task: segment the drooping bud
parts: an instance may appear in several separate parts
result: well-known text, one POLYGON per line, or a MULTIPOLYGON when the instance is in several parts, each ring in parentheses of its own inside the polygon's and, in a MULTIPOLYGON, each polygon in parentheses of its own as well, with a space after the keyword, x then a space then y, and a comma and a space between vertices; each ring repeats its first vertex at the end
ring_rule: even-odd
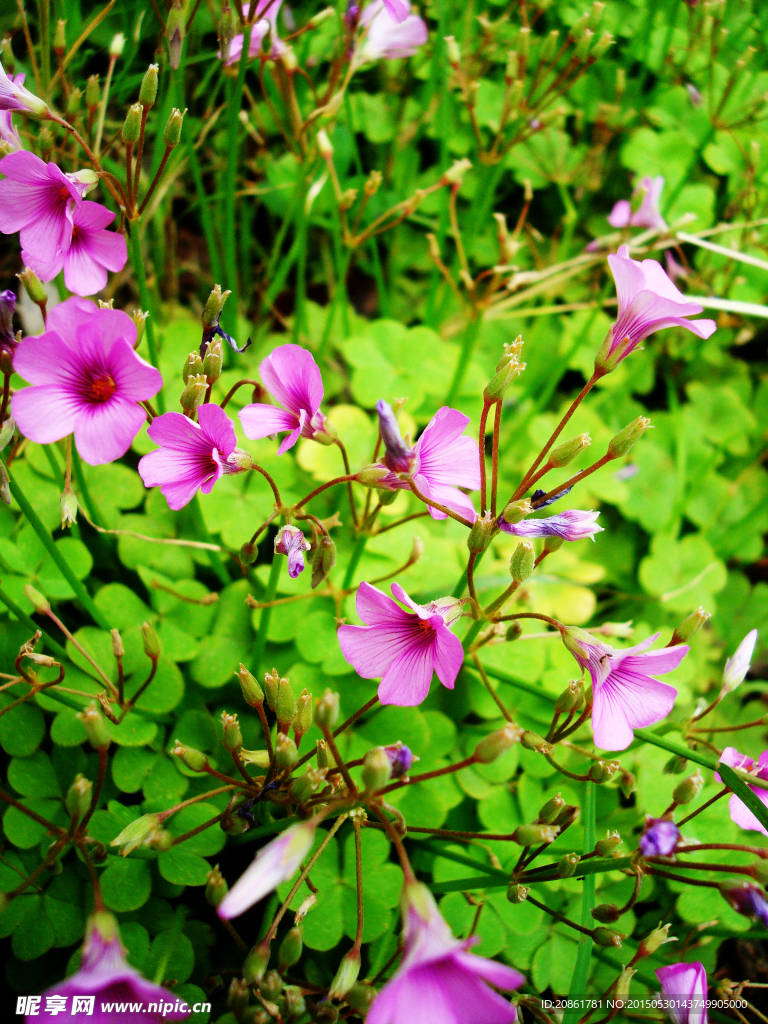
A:
POLYGON ((360 954, 354 947, 342 958, 328 994, 329 1000, 344 998, 356 982, 359 974, 361 961, 360 954))
POLYGON ((97 702, 93 701, 76 715, 83 724, 88 740, 93 748, 98 751, 107 750, 111 743, 111 739, 106 720, 97 702))
POLYGON ((183 8, 180 0, 174 0, 167 17, 165 29, 168 42, 169 62, 172 69, 177 70, 180 64, 182 47, 185 34, 185 17, 183 8))
POLYGON ((265 685, 264 687, 269 708, 273 711, 276 711, 277 699, 280 677, 275 668, 269 673, 265 673, 264 681, 265 685))
POLYGON ((298 760, 298 753, 295 742, 288 736, 284 733, 278 733, 275 742, 275 756, 278 766, 282 768, 291 768, 298 760))
POLYGON ((228 886, 217 864, 208 874, 206 879, 205 894, 205 899, 211 906, 216 907, 219 905, 228 891, 228 886))
POLYGON ((556 468, 561 468, 566 466, 571 462, 592 443, 589 433, 583 433, 555 447, 550 453, 549 458, 549 463, 556 468))
POLYGON ((311 694, 304 688, 296 703, 296 713, 292 721, 295 737, 298 744, 305 733, 311 728, 313 720, 313 699, 311 694))
POLYGON ((78 503, 75 493, 68 487, 65 488, 60 497, 59 508, 62 528, 66 528, 70 527, 77 522, 78 503))
POLYGON ((593 932, 593 938, 596 943, 601 946, 606 947, 621 948, 624 935, 606 927, 596 927, 593 932))
POLYGON ((243 976, 245 981, 250 985, 256 986, 262 982, 270 957, 270 947, 269 942, 265 939, 253 947, 249 952, 243 964, 243 976))
POLYGON ((67 791, 65 802, 66 809, 70 816, 82 820, 90 808, 92 795, 93 783, 79 772, 67 791))
POLYGON ((575 853, 567 854, 558 861, 556 872, 559 878, 567 878, 575 875, 581 857, 575 853))
POLYGON ((259 707, 263 705, 264 699, 264 693, 253 675, 252 675, 241 662, 239 671, 235 674, 239 681, 243 697, 246 703, 252 707, 259 707))
POLYGON ((347 1004, 359 1015, 364 1019, 378 992, 371 986, 361 982, 357 982, 347 993, 346 1000, 347 1004))
POLYGON ((620 834, 614 830, 608 830, 605 838, 596 842, 595 847, 595 851, 597 855, 603 857, 610 856, 616 847, 621 844, 622 840, 620 834))
POLYGON ((677 785, 673 791, 673 798, 678 805, 683 805, 688 803, 695 799, 700 793, 704 785, 704 780, 701 772, 698 767, 693 774, 684 779, 677 785))
POLYGON ((674 774, 678 775, 683 773, 687 770, 688 764, 688 759, 674 754, 665 764, 663 768, 663 774, 674 774))
POLYGON ((522 583, 530 576, 533 571, 536 556, 533 543, 529 540, 521 540, 514 552, 510 560, 509 568, 510 574, 515 582, 522 583))
POLYGON ((121 132, 122 139, 125 144, 133 146, 138 142, 141 133, 142 113, 142 106, 137 102, 129 107, 121 132))
POLYGON ((556 838, 560 831, 559 827, 552 824, 532 823, 519 826, 512 835, 513 841, 524 847, 552 843, 556 838))
POLYGON ((597 906, 591 911, 592 916, 595 920, 604 924, 616 923, 621 916, 621 910, 617 905, 605 903, 597 906))
POLYGON ((420 759, 414 756, 411 750, 400 741, 395 744, 386 746, 383 748, 390 760, 392 767, 392 777, 397 779, 407 775, 414 761, 418 761, 420 759))
POLYGON ((517 620, 514 620, 508 624, 505 634, 505 642, 513 642, 521 637, 523 631, 521 623, 517 620))
POLYGON ((243 738, 237 715, 228 713, 224 710, 221 715, 222 732, 222 744, 226 750, 230 752, 239 750, 243 744, 243 738))
POLYGON ((158 88, 158 76, 159 68, 158 64, 150 64, 143 77, 139 94, 139 102, 144 108, 148 109, 152 107, 156 99, 158 88))
POLYGON ((519 904, 525 902, 530 892, 530 887, 514 882, 510 882, 507 891, 507 899, 514 904, 519 904))
POLYGON ((523 730, 514 723, 508 723, 505 727, 489 734, 481 739, 476 745, 473 756, 476 763, 489 764, 496 760, 520 740, 523 730))
POLYGON ((725 694, 732 692, 743 682, 750 668, 753 653, 758 634, 757 629, 753 629, 746 636, 739 645, 733 656, 727 660, 725 665, 721 692, 725 694))
POLYGON ((324 534, 319 539, 311 560, 312 571, 311 588, 316 589, 327 577, 336 563, 336 545, 329 535, 324 534))
POLYGON ((322 696, 315 701, 315 721, 322 729, 333 729, 338 722, 339 714, 339 694, 327 688, 322 696))
POLYGON ((367 792, 374 792, 384 787, 391 777, 392 771, 392 762, 383 747, 376 747, 366 753, 361 771, 361 779, 367 792))
POLYGON ((617 458, 628 454, 636 443, 651 426, 651 421, 647 417, 639 416, 615 435, 609 443, 607 451, 612 458, 617 458))
POLYGON ((537 823, 547 824, 552 822, 562 810, 565 806, 565 801, 559 792, 554 797, 550 798, 542 807, 537 818, 537 823))
POLYGON ((297 963, 302 955, 303 947, 302 931, 301 928, 294 926, 286 934, 280 944, 278 952, 278 970, 283 975, 289 968, 297 963))
POLYGON ((154 661, 160 657, 161 653, 161 647, 159 639, 153 628, 148 622, 144 622, 140 627, 145 655, 154 661))
POLYGON ((540 753, 550 753, 553 749, 553 745, 539 735, 527 729, 522 735, 520 739, 521 744, 524 748, 540 753))
POLYGON ((163 136, 164 142, 167 148, 172 149, 179 145, 182 128, 183 122, 186 111, 182 112, 176 108, 173 108, 166 125, 163 136))
POLYGON ((174 746, 170 751, 171 755, 179 757, 182 762, 191 770, 195 772, 201 772, 206 771, 208 764, 208 759, 206 755, 200 751, 182 744, 177 739, 174 746))
POLYGON ((149 838, 159 829, 161 820, 159 814, 145 814, 129 824, 111 841, 110 845, 118 848, 121 855, 126 856, 139 847, 147 845, 149 838))

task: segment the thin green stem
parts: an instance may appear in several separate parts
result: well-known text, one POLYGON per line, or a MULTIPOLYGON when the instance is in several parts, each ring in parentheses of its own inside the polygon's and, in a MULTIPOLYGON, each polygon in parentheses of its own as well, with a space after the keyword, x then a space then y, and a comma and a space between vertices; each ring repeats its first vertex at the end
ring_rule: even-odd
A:
POLYGON ((270 573, 265 594, 265 601, 268 605, 263 608, 260 617, 256 644, 253 656, 253 674, 258 679, 265 650, 267 637, 272 610, 268 603, 275 599, 283 559, 282 555, 275 553, 271 564, 270 573))
POLYGON ((228 279, 226 285, 231 292, 223 317, 231 333, 236 335, 239 306, 239 298, 237 265, 235 201, 240 124, 239 116, 249 54, 252 25, 247 23, 243 32, 243 46, 238 67, 238 77, 231 82, 228 98, 227 157, 224 180, 224 262, 228 279))
MULTIPOLYGON (((586 930, 588 925, 593 921, 591 913, 595 906, 596 874, 591 874, 584 877, 582 893, 582 926, 585 930, 579 942, 570 991, 573 996, 586 992, 593 945, 593 938, 591 932, 586 930)), ((594 850, 595 842, 596 788, 593 784, 587 783, 584 790, 583 813, 584 841, 583 853, 590 853, 594 850)), ((566 1009, 563 1024, 572 1024, 579 1019, 579 1008, 566 1009)))
MULTIPOLYGON (((159 361, 146 276, 146 270, 141 248, 140 225, 139 221, 134 221, 131 225, 129 240, 129 247, 131 259, 139 291, 139 299, 143 310, 151 313, 145 324, 149 360, 154 367, 159 370, 159 361)), ((155 397, 159 413, 164 413, 166 408, 164 394, 162 388, 155 397)))

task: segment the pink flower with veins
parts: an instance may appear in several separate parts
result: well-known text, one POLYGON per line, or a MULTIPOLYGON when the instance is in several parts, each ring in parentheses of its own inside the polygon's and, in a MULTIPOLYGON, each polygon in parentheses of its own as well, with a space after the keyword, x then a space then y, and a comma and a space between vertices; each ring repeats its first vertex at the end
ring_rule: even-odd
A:
POLYGON ((111 462, 125 454, 146 418, 145 410, 137 403, 155 396, 162 386, 161 373, 135 353, 136 325, 126 313, 112 309, 99 309, 92 301, 72 297, 50 310, 45 331, 42 335, 23 338, 14 352, 14 371, 34 386, 18 390, 12 397, 12 414, 21 432, 35 443, 46 444, 60 440, 74 431, 76 445, 81 456, 90 466, 111 462))
POLYGON ((284 431, 290 431, 289 436, 284 438, 278 449, 279 456, 295 445, 300 436, 330 444, 335 435, 320 408, 324 392, 320 371, 311 353, 297 345, 287 344, 277 348, 260 363, 259 372, 266 389, 282 405, 282 409, 267 404, 255 403, 245 406, 239 413, 244 432, 251 439, 259 439, 284 431))
POLYGON ((657 969, 655 973, 662 987, 662 994, 665 998, 664 1007, 674 1024, 707 1024, 707 1014, 706 1003, 708 988, 706 970, 701 962, 679 963, 657 969))
MULTIPOLYGON (((399 24, 405 22, 409 16, 411 8, 410 0, 384 0, 384 4, 391 17, 399 24)), ((364 11, 363 17, 366 17, 364 11)))
POLYGON ((47 104, 28 90, 23 86, 24 74, 8 75, 0 62, 0 111, 9 111, 18 110, 34 117, 41 118, 48 112, 47 104))
MULTIPOLYGON (((0 149, 8 153, 24 148, 19 134, 13 123, 13 114, 11 109, 3 109, 0 103, 0 149)), ((26 76, 21 73, 14 76, 7 75, 7 82, 18 87, 22 86, 26 76)), ((3 79, 0 75, 0 83, 3 79)))
MULTIPOLYGON (((763 752, 756 761, 746 755, 741 754, 735 747, 726 747, 720 757, 720 761, 732 768, 739 769, 754 775, 761 780, 768 780, 768 750, 763 752)), ((747 807, 739 797, 734 794, 729 798, 729 813, 733 822, 746 830, 754 830, 768 836, 768 832, 751 810, 747 807)), ((749 787, 762 803, 768 807, 768 790, 755 786, 749 787)), ((720 777, 716 772, 715 777, 717 781, 722 781, 720 777)))
MULTIPOLYGON (((172 992, 143 978, 125 959, 125 951, 120 940, 117 921, 112 914, 102 911, 94 914, 88 921, 79 970, 46 990, 43 997, 64 996, 67 1005, 63 1013, 56 1013, 56 1019, 61 1022, 78 1022, 82 1014, 70 1012, 75 996, 96 996, 95 1010, 87 1019, 94 1024, 109 1024, 118 1018, 114 1013, 101 1008, 103 1004, 122 1003, 143 1003, 144 1011, 131 1017, 147 1024, 159 1024, 163 1021, 180 1021, 189 1017, 189 1011, 174 1009, 178 999, 172 992), (152 1003, 157 1010, 146 1009, 152 1003)), ((26 1024, 38 1024, 40 1018, 36 1012, 26 1015, 26 1024)))
POLYGON ((378 694, 381 703, 408 706, 418 705, 426 698, 434 671, 445 688, 453 689, 463 660, 463 650, 460 640, 451 632, 450 625, 461 613, 464 601, 446 597, 423 606, 415 603, 398 583, 393 583, 390 590, 396 599, 413 610, 407 613, 400 605, 367 582, 362 582, 357 592, 355 608, 365 626, 343 625, 338 628, 338 639, 345 658, 363 678, 381 678, 378 694))
MULTIPOLYGON (((381 400, 376 405, 385 453, 381 464, 391 472, 375 484, 382 489, 409 489, 408 477, 412 476, 417 489, 426 497, 451 509, 472 524, 475 519, 475 511, 471 499, 458 488, 477 489, 480 485, 480 471, 476 442, 462 433, 469 422, 469 417, 449 407, 439 409, 412 448, 401 439, 398 423, 388 402, 381 400)), ((433 519, 446 519, 446 513, 429 506, 429 512, 433 519)))
POLYGON ((46 163, 32 153, 21 150, 0 159, 0 171, 5 177, 0 183, 0 232, 7 234, 19 232, 21 246, 32 257, 48 264, 58 257, 58 250, 67 251, 72 233, 72 220, 68 214, 73 205, 80 205, 82 198, 91 186, 72 175, 65 174, 55 163, 46 163))
POLYGON ((22 258, 26 266, 33 270, 42 281, 51 281, 63 268, 65 284, 69 291, 81 296, 89 296, 101 291, 107 284, 107 271, 117 272, 123 269, 127 260, 127 246, 125 236, 105 229, 115 218, 115 214, 100 204, 85 200, 78 206, 65 212, 71 223, 71 236, 68 247, 58 250, 50 262, 41 261, 23 249, 22 258))
POLYGON ((456 939, 443 919, 432 895, 423 883, 406 883, 401 900, 403 923, 404 954, 397 972, 378 994, 366 1016, 366 1024, 504 1024, 512 1024, 517 1018, 516 1009, 510 1002, 491 989, 489 985, 510 991, 524 984, 525 976, 508 966, 466 951, 479 940, 476 936, 463 941, 456 939))
POLYGON ((541 519, 525 519, 515 524, 509 524, 501 516, 497 523, 503 532, 520 537, 531 538, 554 536, 569 541, 575 541, 589 537, 594 542, 594 534, 605 530, 596 521, 600 513, 592 510, 587 511, 573 509, 541 519))
POLYGON ((640 342, 656 331, 673 326, 681 327, 702 338, 707 339, 716 329, 715 321, 707 319, 691 321, 687 319, 704 311, 698 303, 687 302, 685 297, 673 283, 656 260, 647 259, 640 262, 631 260, 627 245, 622 245, 616 254, 611 254, 607 258, 616 285, 618 302, 618 315, 597 357, 596 366, 612 369, 636 348, 640 342))
POLYGON ((592 722, 595 746, 614 751, 626 749, 634 739, 633 728, 652 725, 666 717, 672 709, 677 693, 675 688, 651 677, 675 670, 689 650, 687 645, 679 645, 650 651, 646 650, 660 634, 655 634, 641 643, 626 649, 614 649, 578 627, 566 627, 562 634, 564 643, 583 669, 588 669, 593 684, 593 699, 592 722))
POLYGON ((642 194, 642 199, 639 207, 633 213, 630 201, 626 200, 621 200, 616 203, 607 219, 611 227, 622 228, 630 226, 653 228, 665 231, 668 226, 662 216, 659 207, 659 203, 665 180, 661 175, 655 178, 644 177, 634 191, 634 195, 642 194))
POLYGON ((360 62, 373 61, 382 58, 391 59, 406 58, 414 54, 428 40, 428 28, 419 15, 408 13, 404 19, 394 17, 384 0, 375 0, 365 8, 359 22, 367 31, 355 59, 360 62))
MULTIPOLYGON (((285 48, 285 44, 278 38, 276 21, 283 0, 258 0, 249 45, 249 58, 254 58, 260 54, 264 37, 271 31, 273 43, 272 48, 272 57, 276 56, 285 48)), ((227 66, 238 63, 241 57, 244 41, 244 33, 239 33, 233 37, 230 43, 228 55, 224 62, 227 66)), ((251 4, 243 4, 243 14, 247 19, 250 14, 251 4)), ((222 60, 222 53, 218 56, 222 60)))
POLYGON ((206 404, 199 407, 197 423, 180 413, 168 412, 156 417, 148 429, 148 436, 161 447, 143 456, 139 462, 138 470, 146 487, 159 486, 171 509, 178 510, 187 505, 199 490, 207 495, 224 473, 238 471, 226 461, 235 452, 236 442, 234 424, 218 405, 206 404))

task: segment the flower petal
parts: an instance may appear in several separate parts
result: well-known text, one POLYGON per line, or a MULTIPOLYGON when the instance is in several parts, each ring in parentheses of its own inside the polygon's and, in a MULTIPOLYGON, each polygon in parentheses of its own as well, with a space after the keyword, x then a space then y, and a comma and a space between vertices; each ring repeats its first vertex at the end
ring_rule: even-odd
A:
POLYGON ((101 404, 80 408, 75 424, 75 440, 79 454, 90 465, 97 465, 111 462, 125 454, 142 425, 146 417, 144 410, 135 403, 115 394, 110 400, 101 404))
POLYGON ((259 403, 252 403, 239 410, 238 414, 245 434, 248 438, 256 440, 284 431, 294 431, 298 424, 298 416, 285 410, 270 405, 259 403))

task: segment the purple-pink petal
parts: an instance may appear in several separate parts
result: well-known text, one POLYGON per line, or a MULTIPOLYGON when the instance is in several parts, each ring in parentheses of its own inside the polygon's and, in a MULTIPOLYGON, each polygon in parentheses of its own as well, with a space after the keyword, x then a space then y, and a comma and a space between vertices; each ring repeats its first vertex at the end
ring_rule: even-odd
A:
POLYGON ((395 704, 399 706, 415 706, 423 702, 428 694, 434 668, 434 639, 427 635, 424 639, 412 633, 406 642, 402 643, 400 652, 383 674, 378 689, 378 696, 382 704, 395 704))
POLYGON ((259 403, 253 403, 241 409, 238 413, 246 436, 254 440, 260 439, 286 430, 291 431, 295 430, 299 424, 298 417, 291 412, 270 405, 259 403))
POLYGON ((461 641, 450 630, 442 621, 436 628, 436 638, 433 650, 434 669, 441 683, 449 689, 454 689, 456 679, 463 663, 464 653, 461 641))
POLYGON ((409 0, 383 0, 388 12, 397 23, 403 23, 410 13, 410 4, 409 0))
POLYGON ((310 419, 316 413, 320 406, 323 396, 323 386, 320 371, 311 353, 297 345, 289 344, 278 347, 260 363, 259 372, 263 383, 272 396, 284 407, 298 416, 302 410, 307 411, 310 419))

